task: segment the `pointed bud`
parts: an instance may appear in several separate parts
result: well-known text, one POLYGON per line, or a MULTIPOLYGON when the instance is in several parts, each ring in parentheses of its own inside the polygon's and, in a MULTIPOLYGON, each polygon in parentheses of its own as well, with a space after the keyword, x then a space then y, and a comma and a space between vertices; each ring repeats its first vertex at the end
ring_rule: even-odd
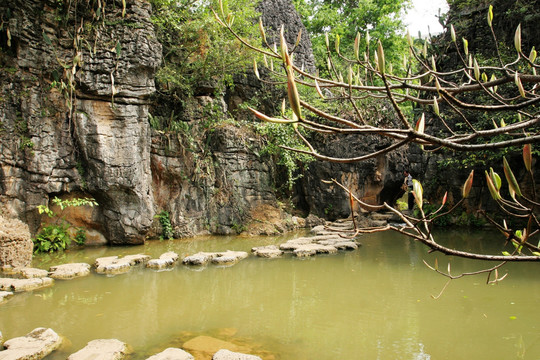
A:
POLYGON ((325 41, 327 49, 329 49, 330 48, 329 43, 329 39, 327 31, 325 34, 325 41))
POLYGON ((413 46, 413 41, 411 36, 408 30, 407 31, 407 35, 406 33, 408 45, 411 47, 413 46))
POLYGON ((293 123, 296 121, 292 120, 280 119, 270 117, 262 113, 261 113, 254 109, 250 107, 248 107, 249 110, 253 112, 256 117, 264 121, 275 123, 283 123, 281 124, 288 123, 293 123))
POLYGON ((413 180, 413 193, 415 200, 416 203, 419 208, 422 209, 423 203, 423 189, 421 184, 418 180, 414 179, 413 180))
POLYGON ((297 38, 295 43, 295 47, 297 47, 299 44, 301 40, 302 33, 302 29, 300 29, 298 33, 297 38))
POLYGON ((516 72, 514 76, 515 83, 518 88, 519 91, 521 96, 524 98, 526 97, 525 91, 521 81, 519 77, 519 74, 516 72))
POLYGON ((526 169, 530 172, 532 171, 532 145, 530 144, 526 144, 523 149, 523 158, 526 169))
POLYGON ((519 54, 521 51, 521 25, 520 23, 516 29, 516 30, 514 38, 514 44, 517 51, 519 54))
POLYGON ((532 47, 529 57, 529 60, 533 63, 535 62, 537 55, 537 53, 534 46, 533 45, 533 49, 532 47))
POLYGON ((448 192, 445 192, 445 193, 442 200, 442 205, 445 205, 447 200, 448 192))
POLYGON ((424 58, 427 58, 427 41, 424 41, 423 51, 422 53, 424 58))
POLYGON ((440 111, 437 99, 437 97, 433 97, 433 105, 434 111, 437 116, 440 116, 440 111))
POLYGON ((254 72, 258 80, 259 79, 260 81, 260 77, 257 64, 257 62, 254 58, 253 62, 254 72))
POLYGON ((507 161, 505 157, 503 157, 503 167, 505 175, 506 178, 510 189, 514 191, 518 196, 522 197, 522 194, 518 183, 507 161))
POLYGON ((383 47, 381 42, 379 40, 378 45, 377 51, 378 59, 379 70, 381 73, 385 73, 385 59, 383 47))
POLYGON ((337 55, 338 54, 340 53, 340 48, 339 50, 340 44, 340 38, 339 34, 336 34, 335 43, 335 47, 337 55))
POLYGON ((494 6, 490 5, 488 11, 487 19, 489 27, 492 27, 493 15, 493 7, 494 6))
POLYGON ((488 81, 488 78, 486 73, 484 72, 482 72, 481 77, 483 83, 484 81, 484 83, 488 81))
POLYGON ((476 59, 475 57, 474 62, 474 76, 477 81, 479 81, 480 77, 480 69, 476 59))
POLYGON ((487 185, 491 195, 494 200, 497 201, 501 199, 501 197, 492 180, 487 171, 485 171, 487 185))
POLYGON ((415 131, 422 134, 424 133, 425 125, 425 115, 424 112, 417 122, 415 127, 415 131))
POLYGON ((437 71, 436 64, 435 60, 433 55, 431 56, 432 70, 436 72, 437 71))
POLYGON ((266 43, 267 41, 265 32, 264 27, 262 22, 262 18, 259 18, 259 28, 263 42, 266 43))
POLYGON ((451 37, 452 40, 455 44, 456 40, 456 35, 455 30, 453 25, 450 25, 451 37))
POLYGON ((316 79, 315 82, 315 87, 318 94, 324 101, 325 99, 325 98, 321 90, 317 81, 316 79))
POLYGON ((472 188, 473 181, 474 175, 474 170, 472 170, 469 175, 463 186, 462 191, 462 196, 463 198, 467 198, 469 195, 472 188))
POLYGON ((502 185, 502 182, 500 177, 497 173, 493 171, 493 168, 490 168, 490 177, 497 191, 499 191, 502 185))
POLYGON ((461 39, 463 40, 463 44, 464 50, 465 55, 468 55, 468 42, 465 38, 461 39))
POLYGON ((360 32, 358 32, 355 38, 354 45, 354 53, 357 60, 359 60, 359 49, 361 36, 360 32))

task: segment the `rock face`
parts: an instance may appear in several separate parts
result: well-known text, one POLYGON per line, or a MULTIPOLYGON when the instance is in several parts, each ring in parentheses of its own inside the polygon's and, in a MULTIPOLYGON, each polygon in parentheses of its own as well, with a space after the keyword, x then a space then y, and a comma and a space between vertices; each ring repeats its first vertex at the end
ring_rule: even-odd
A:
POLYGON ((31 242, 28 226, 16 219, 7 219, 0 215, 0 267, 8 266, 15 267, 23 267, 29 265, 32 259, 33 245, 32 240, 31 242))
POLYGON ((3 42, 0 62, 11 65, 12 72, 2 72, 0 95, 7 100, 0 103, 0 117, 4 131, 0 132, 0 194, 8 212, 27 222, 32 233, 36 231, 41 220, 36 211, 37 205, 46 204, 51 194, 59 195, 84 190, 99 201, 100 211, 94 224, 85 224, 86 227, 101 231, 111 244, 142 243, 153 219, 152 194, 150 190, 150 136, 147 118, 147 98, 154 90, 154 74, 161 60, 161 46, 156 40, 150 20, 150 5, 145 1, 126 1, 126 13, 122 18, 122 3, 118 2, 105 12, 108 21, 94 21, 91 15, 95 11, 90 4, 52 8, 43 0, 19 1, 2 2, 0 12, 11 15, 7 23, 11 36, 9 43, 3 42), (79 38, 74 41, 71 30, 75 24, 83 24, 78 32, 79 38), (93 44, 90 50, 83 42, 93 44), (60 65, 66 65, 65 73, 60 65))

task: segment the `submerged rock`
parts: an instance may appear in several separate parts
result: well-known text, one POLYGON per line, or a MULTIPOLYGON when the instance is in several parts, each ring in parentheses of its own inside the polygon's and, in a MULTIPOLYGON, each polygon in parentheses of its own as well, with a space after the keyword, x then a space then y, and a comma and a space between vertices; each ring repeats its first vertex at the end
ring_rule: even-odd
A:
POLYGON ((225 349, 236 352, 240 352, 244 353, 250 351, 250 349, 244 346, 237 345, 233 343, 222 340, 208 336, 198 336, 184 343, 182 347, 186 350, 193 354, 197 359, 201 358, 208 359, 220 350, 225 349))
POLYGON ((260 357, 253 355, 246 354, 235 352, 230 351, 225 349, 222 349, 213 355, 212 360, 262 360, 260 357))
POLYGON ((117 274, 122 274, 128 272, 131 268, 133 266, 138 264, 147 262, 150 258, 150 255, 138 254, 136 255, 128 255, 124 257, 120 258, 118 256, 104 257, 96 259, 95 264, 96 272, 100 274, 106 274, 110 275, 117 274))
POLYGON ((145 267, 148 267, 154 269, 161 269, 172 266, 178 261, 179 257, 178 253, 172 252, 168 252, 163 254, 157 259, 153 259, 149 260, 145 267))
POLYGON ((28 291, 37 289, 49 286, 53 284, 54 280, 48 277, 42 278, 21 279, 5 278, 0 278, 0 290, 18 292, 28 291))
POLYGON ((66 359, 71 360, 86 360, 90 359, 109 360, 116 360, 123 359, 129 352, 127 344, 116 339, 99 339, 90 341, 84 348, 72 354, 66 359))
POLYGON ((279 249, 276 245, 267 245, 269 246, 256 247, 252 248, 252 252, 258 257, 271 258, 281 257, 283 255, 283 251, 279 249))
POLYGON ((0 360, 25 360, 42 359, 60 346, 62 342, 62 338, 50 328, 37 328, 25 336, 11 339, 4 343, 5 350, 0 352, 0 360))
POLYGON ((73 279, 71 278, 86 276, 90 274, 90 264, 84 263, 69 263, 71 264, 66 264, 54 266, 50 267, 49 272, 49 277, 56 279, 73 279))
POLYGON ((154 355, 146 359, 149 360, 193 360, 194 358, 192 355, 185 351, 181 349, 177 348, 168 348, 162 352, 154 355))

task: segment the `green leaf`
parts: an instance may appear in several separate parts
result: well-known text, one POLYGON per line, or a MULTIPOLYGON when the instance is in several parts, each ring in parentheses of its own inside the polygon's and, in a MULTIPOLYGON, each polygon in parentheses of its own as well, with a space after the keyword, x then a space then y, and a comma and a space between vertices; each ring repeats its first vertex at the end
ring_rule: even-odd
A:
POLYGON ((511 256, 511 254, 509 253, 510 252, 504 251, 501 253, 505 256, 511 256))

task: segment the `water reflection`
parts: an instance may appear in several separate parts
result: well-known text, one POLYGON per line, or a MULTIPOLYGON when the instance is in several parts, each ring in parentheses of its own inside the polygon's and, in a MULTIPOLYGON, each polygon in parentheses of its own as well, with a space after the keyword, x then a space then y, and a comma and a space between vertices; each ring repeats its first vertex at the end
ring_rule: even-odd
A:
MULTIPOLYGON (((438 294, 446 280, 427 269, 421 259, 433 262, 436 257, 441 265, 450 259, 455 272, 479 268, 478 262, 450 258, 439 254, 427 254, 425 247, 390 233, 363 237, 362 247, 357 251, 306 259, 287 256, 281 259, 260 259, 251 257, 230 268, 211 266, 197 271, 181 265, 165 273, 138 267, 128 274, 111 277, 94 275, 70 281, 57 281, 55 287, 17 296, 0 306, 0 330, 6 338, 24 335, 37 326, 50 327, 69 338, 71 344, 61 353, 53 355, 49 359, 64 359, 92 339, 117 338, 130 344, 136 352, 134 359, 143 359, 170 346, 179 346, 197 335, 208 335, 248 346, 264 358, 287 359, 512 359, 516 358, 535 359, 540 358, 540 316, 534 311, 540 299, 540 285, 537 280, 539 267, 536 263, 508 267, 509 278, 496 286, 484 286, 485 278, 470 278, 452 282, 440 300, 434 301, 430 295, 438 294)), ((152 242, 137 248, 103 248, 69 252, 61 259, 66 262, 83 261, 92 263, 96 257, 122 254, 146 253, 156 257, 165 251, 175 251, 183 256, 200 251, 248 250, 254 246, 286 241, 273 238, 244 239, 240 238, 209 238, 200 240, 152 242)), ((446 232, 440 240, 492 253, 497 249, 487 234, 446 232)))

